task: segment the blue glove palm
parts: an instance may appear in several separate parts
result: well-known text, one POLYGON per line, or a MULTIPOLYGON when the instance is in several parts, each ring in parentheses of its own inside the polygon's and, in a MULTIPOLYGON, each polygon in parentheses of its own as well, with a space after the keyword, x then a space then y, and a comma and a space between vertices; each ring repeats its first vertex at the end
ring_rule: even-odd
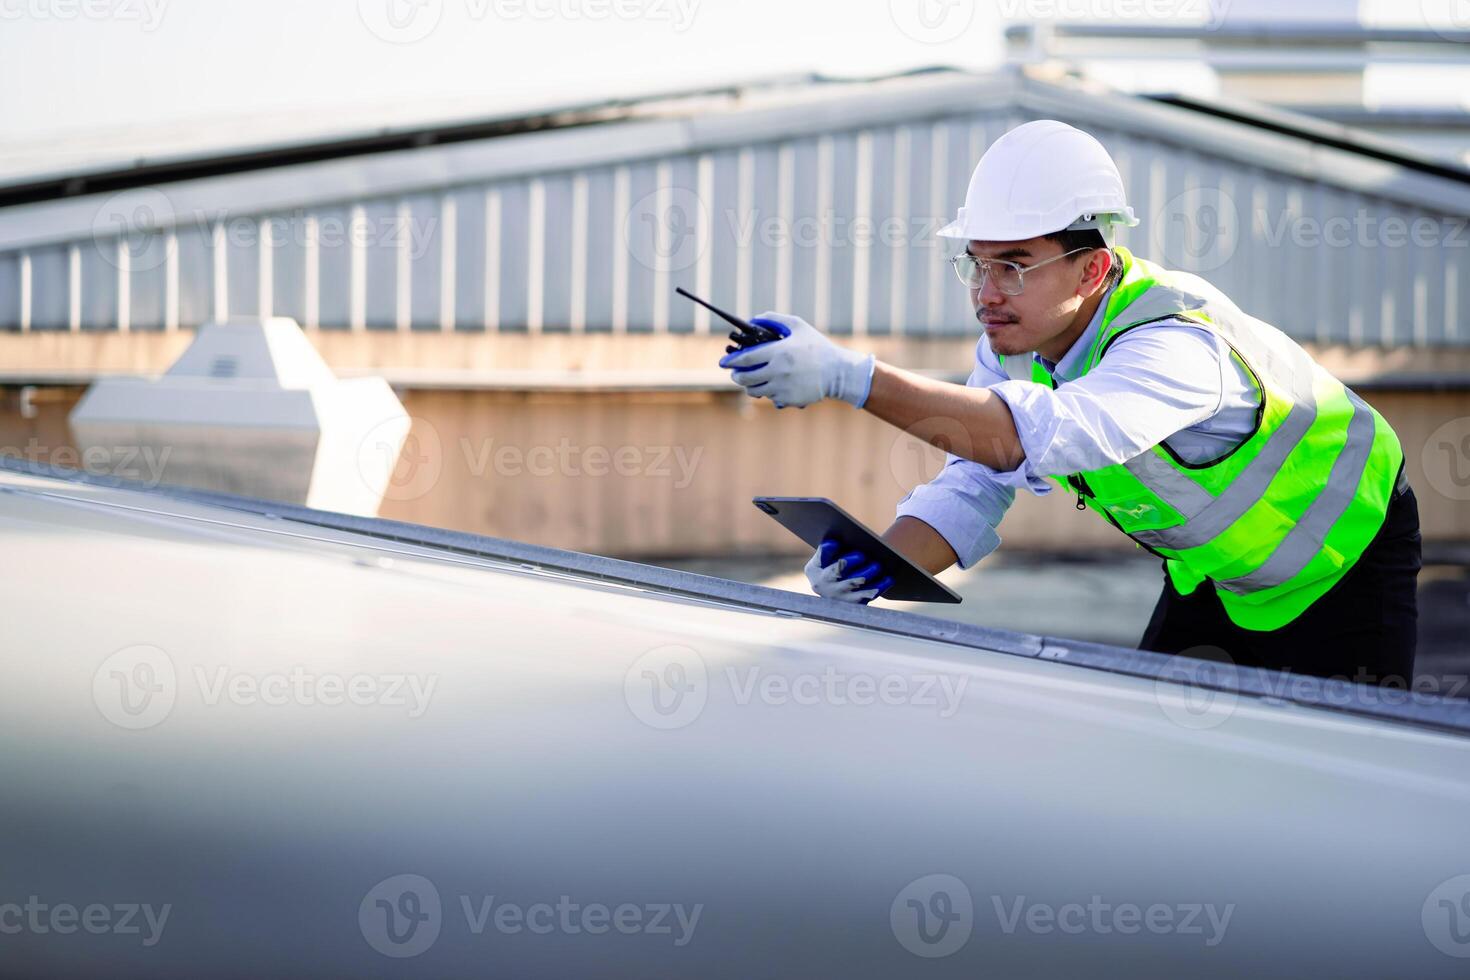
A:
POLYGON ((855 551, 839 557, 839 543, 830 539, 824 541, 808 562, 805 571, 815 593, 821 597, 862 604, 870 602, 894 583, 892 577, 883 574, 879 563, 869 561, 863 553, 855 551))

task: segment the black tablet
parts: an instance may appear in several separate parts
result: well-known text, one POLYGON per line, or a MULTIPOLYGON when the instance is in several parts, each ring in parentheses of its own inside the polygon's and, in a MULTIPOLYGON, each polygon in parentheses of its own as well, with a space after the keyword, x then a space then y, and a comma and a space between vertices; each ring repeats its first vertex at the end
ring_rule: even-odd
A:
POLYGON ((894 600, 952 603, 960 603, 962 598, 924 570, 890 547, 879 536, 827 498, 811 497, 755 497, 752 502, 816 550, 825 539, 835 539, 841 546, 840 554, 858 550, 871 560, 878 562, 885 574, 892 576, 893 584, 879 597, 894 600))

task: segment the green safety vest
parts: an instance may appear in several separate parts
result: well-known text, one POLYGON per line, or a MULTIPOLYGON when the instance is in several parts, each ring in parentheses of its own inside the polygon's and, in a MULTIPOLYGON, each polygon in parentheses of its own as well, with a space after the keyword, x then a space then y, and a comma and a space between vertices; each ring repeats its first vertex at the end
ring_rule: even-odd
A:
MULTIPOLYGON (((1231 621, 1248 630, 1269 631, 1288 625, 1348 572, 1381 527, 1403 457, 1397 436, 1380 414, 1318 364, 1302 348, 1275 327, 1242 312, 1225 295, 1197 276, 1167 270, 1115 247, 1124 273, 1108 300, 1099 329, 1082 367, 1082 375, 1096 366, 1114 340, 1131 328, 1168 318, 1183 318, 1217 332, 1230 347, 1231 357, 1243 365, 1261 398, 1253 430, 1241 444, 1213 461, 1186 463, 1162 442, 1125 463, 1052 478, 1076 491, 1079 509, 1087 505, 1165 561, 1167 572, 1181 595, 1211 581, 1231 621)), ((1000 357, 1009 377, 1057 386, 1057 382, 1033 355, 1000 357)))

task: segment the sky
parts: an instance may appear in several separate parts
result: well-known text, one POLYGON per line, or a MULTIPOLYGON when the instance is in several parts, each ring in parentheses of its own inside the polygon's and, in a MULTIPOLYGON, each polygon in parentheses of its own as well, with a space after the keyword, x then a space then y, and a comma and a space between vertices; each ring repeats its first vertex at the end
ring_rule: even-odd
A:
MULTIPOLYGON (((825 0, 171 0, 0 0, 0 152, 110 134, 228 127, 238 117, 290 129, 333 129, 381 118, 388 122, 432 105, 446 118, 502 106, 510 109, 810 71, 843 76, 866 76, 936 64, 987 70, 1002 61, 1001 28, 1007 20, 1052 16, 1194 22, 1210 17, 1210 0, 871 0, 854 4, 825 0)), ((1365 19, 1470 27, 1470 9, 1463 0, 1366 0, 1365 19)), ((1332 5, 1336 0, 1295 0, 1301 7, 1332 5)), ((1212 0, 1241 6, 1263 0, 1212 0)))

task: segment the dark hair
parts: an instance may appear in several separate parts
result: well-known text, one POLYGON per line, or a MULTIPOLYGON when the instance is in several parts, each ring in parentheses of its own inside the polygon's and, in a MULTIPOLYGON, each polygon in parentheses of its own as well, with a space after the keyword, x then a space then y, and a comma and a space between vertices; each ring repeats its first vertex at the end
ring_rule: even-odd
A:
MULTIPOLYGON (((1046 240, 1053 241, 1060 245, 1063 253, 1079 248, 1104 249, 1108 247, 1100 231, 1093 229, 1076 229, 1054 232, 1040 237, 1046 240)), ((1105 290, 1116 284, 1122 277, 1122 266, 1115 253, 1112 264, 1102 287, 1105 290)), ((1084 256, 1072 256, 1073 261, 1084 256)))

